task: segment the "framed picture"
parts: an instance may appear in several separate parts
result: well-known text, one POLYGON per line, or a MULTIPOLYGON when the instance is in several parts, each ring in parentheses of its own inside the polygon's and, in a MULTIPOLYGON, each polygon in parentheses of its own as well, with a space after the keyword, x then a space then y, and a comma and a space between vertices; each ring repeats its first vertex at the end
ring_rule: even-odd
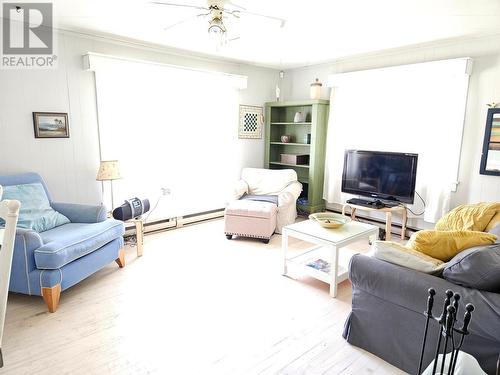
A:
POLYGON ((483 149, 480 168, 480 174, 496 176, 500 176, 500 108, 489 108, 488 111, 483 144, 483 149))
POLYGON ((240 139, 261 139, 262 137, 263 113, 263 108, 261 107, 245 105, 240 105, 239 122, 239 135, 238 135, 240 139))
POLYGON ((68 113, 37 112, 33 112, 33 116, 34 130, 35 138, 69 138, 69 132, 68 113))

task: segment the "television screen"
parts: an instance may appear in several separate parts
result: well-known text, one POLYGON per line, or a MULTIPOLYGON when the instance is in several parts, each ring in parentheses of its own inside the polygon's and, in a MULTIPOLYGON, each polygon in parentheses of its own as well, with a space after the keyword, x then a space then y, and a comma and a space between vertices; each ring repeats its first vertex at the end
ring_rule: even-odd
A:
POLYGON ((393 200, 412 204, 414 199, 418 154, 384 152, 351 150, 347 150, 345 153, 342 183, 342 192, 376 198, 386 200, 393 200))

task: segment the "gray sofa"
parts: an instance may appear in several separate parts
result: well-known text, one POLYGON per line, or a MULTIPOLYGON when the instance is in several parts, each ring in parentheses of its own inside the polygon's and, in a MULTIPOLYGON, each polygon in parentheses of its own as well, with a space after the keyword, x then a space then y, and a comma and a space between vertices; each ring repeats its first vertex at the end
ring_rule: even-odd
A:
MULTIPOLYGON (((418 272, 363 255, 356 255, 350 260, 349 275, 353 287, 352 310, 345 324, 344 337, 350 344, 363 348, 410 374, 417 374, 425 320, 423 313, 426 308, 429 287, 433 287, 437 293, 434 308, 435 313, 442 310, 445 290, 450 289, 463 297, 459 317, 463 317, 463 303, 472 303, 476 306, 470 327, 471 333, 466 339, 462 350, 476 357, 484 371, 490 374, 495 374, 497 361, 500 351, 500 294, 476 290, 456 285, 438 277, 418 272)), ((431 362, 435 351, 435 339, 437 335, 437 324, 433 324, 429 331, 430 339, 426 348, 424 368, 431 362)))

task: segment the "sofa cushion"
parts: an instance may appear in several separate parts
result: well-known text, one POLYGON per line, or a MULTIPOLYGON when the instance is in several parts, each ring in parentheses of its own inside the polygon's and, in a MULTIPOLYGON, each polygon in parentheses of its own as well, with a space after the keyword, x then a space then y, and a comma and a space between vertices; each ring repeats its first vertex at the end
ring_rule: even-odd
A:
POLYGON ((51 206, 45 190, 43 186, 39 181, 34 183, 5 186, 4 188, 3 199, 19 200, 21 203, 17 227, 27 229, 31 229, 37 232, 43 232, 70 222, 67 217, 54 210, 51 206))
POLYGON ((375 241, 372 247, 372 255, 376 258, 391 263, 395 264, 418 271, 426 273, 437 273, 444 268, 445 263, 422 253, 404 246, 398 243, 387 241, 375 241))
POLYGON ((463 251, 456 256, 448 263, 443 272, 443 277, 450 282, 471 288, 500 293, 500 243, 487 246, 479 246, 463 251))
POLYGON ((496 235, 497 237, 496 243, 500 243, 500 224, 490 230, 489 231, 488 233, 496 235))
POLYGON ((264 218, 268 219, 273 217, 276 215, 277 207, 275 204, 267 202, 263 202, 247 200, 238 200, 230 203, 225 211, 225 215, 264 218))
POLYGON ((500 226, 500 210, 498 210, 494 217, 491 219, 489 223, 485 229, 485 231, 489 232, 496 227, 500 226))
POLYGON ((118 238, 124 234, 124 226, 123 222, 111 219, 102 222, 89 224, 77 223, 71 223, 63 225, 40 234, 44 243, 42 247, 36 249, 34 253, 36 265, 38 269, 57 269, 79 258, 100 248, 114 239, 118 238))
POLYGON ((276 195, 251 195, 245 194, 239 199, 241 200, 245 200, 256 201, 272 203, 278 206, 278 196, 276 195))

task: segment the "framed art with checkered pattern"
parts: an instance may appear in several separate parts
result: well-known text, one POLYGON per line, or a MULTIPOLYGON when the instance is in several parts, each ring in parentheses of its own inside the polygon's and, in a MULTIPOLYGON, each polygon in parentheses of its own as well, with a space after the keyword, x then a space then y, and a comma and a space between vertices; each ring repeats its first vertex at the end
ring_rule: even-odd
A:
POLYGON ((240 105, 239 118, 239 132, 238 137, 241 139, 262 139, 263 114, 263 107, 244 105, 240 105))

